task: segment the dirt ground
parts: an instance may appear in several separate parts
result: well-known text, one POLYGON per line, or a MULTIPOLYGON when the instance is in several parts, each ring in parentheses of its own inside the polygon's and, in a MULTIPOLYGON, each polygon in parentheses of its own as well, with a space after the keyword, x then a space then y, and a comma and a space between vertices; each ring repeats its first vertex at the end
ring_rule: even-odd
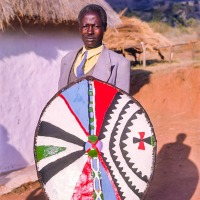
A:
POLYGON ((158 143, 156 166, 152 183, 145 199, 146 200, 200 200, 200 183, 199 179, 200 161, 200 93, 200 64, 188 63, 183 62, 182 65, 176 64, 170 67, 168 66, 154 67, 145 72, 138 69, 138 78, 133 78, 133 83, 132 92, 134 96, 143 106, 149 115, 154 127, 158 143), (139 90, 135 95, 134 92, 138 90, 139 90), (139 88, 136 86, 138 85, 142 86, 139 88), (146 72, 146 78, 144 75, 146 72))
MULTIPOLYGON (((157 157, 154 176, 147 194, 144 200, 200 200, 200 182, 199 178, 200 164, 200 83, 200 64, 194 63, 188 63, 180 64, 176 63, 174 64, 143 68, 135 68, 132 71, 131 86, 131 94, 140 102, 147 112, 153 124, 157 139, 157 157)), ((9 194, 0 197, 0 200, 44 200, 45 197, 38 183, 27 184, 15 191, 9 194)))

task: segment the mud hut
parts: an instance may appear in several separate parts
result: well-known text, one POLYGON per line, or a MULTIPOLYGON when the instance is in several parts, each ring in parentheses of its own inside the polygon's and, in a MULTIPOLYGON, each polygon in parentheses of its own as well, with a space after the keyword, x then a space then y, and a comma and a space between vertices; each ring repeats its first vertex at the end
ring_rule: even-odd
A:
POLYGON ((59 75, 59 70, 61 58, 69 51, 82 45, 76 24, 77 24, 77 16, 82 7, 90 3, 95 3, 104 7, 108 14, 108 26, 115 26, 121 22, 118 16, 104 0, 78 0, 74 1, 70 0, 1 0, 0 3, 0 89, 1 92, 0 103, 0 173, 21 168, 34 163, 33 150, 33 142, 35 130, 41 111, 48 101, 57 91, 57 87, 59 75))
POLYGON ((107 3, 103 0, 78 0, 74 1, 66 0, 26 0, 13 0, 15 1, 7 0, 0 0, 0 29, 3 30, 8 26, 12 26, 16 23, 16 19, 23 27, 23 24, 38 24, 42 25, 53 24, 60 24, 71 25, 77 22, 77 17, 80 10, 82 8, 88 4, 92 3, 97 4, 103 7, 106 11, 108 15, 108 26, 113 27, 120 23, 119 17, 107 3))

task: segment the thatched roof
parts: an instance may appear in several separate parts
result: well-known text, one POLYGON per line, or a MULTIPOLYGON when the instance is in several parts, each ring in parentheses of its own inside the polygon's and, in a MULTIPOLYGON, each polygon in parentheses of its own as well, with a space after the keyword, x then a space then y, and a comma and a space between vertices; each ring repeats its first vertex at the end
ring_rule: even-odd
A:
POLYGON ((158 51, 159 47, 161 46, 170 45, 170 41, 160 34, 159 33, 155 33, 146 22, 144 22, 137 18, 133 17, 128 18, 122 15, 121 16, 122 24, 117 28, 115 29, 109 28, 106 33, 104 37, 104 42, 108 48, 115 50, 120 50, 128 48, 133 48, 138 51, 142 53, 141 44, 142 41, 145 45, 148 51, 155 52, 153 51, 158 51))
POLYGON ((103 0, 0 0, 0 30, 4 30, 7 26, 12 25, 12 22, 17 19, 17 20, 22 21, 27 23, 42 24, 44 25, 48 23, 59 24, 69 24, 77 22, 77 17, 79 12, 82 8, 88 4, 92 3, 97 4, 101 6, 106 10, 108 17, 108 26, 112 27, 121 23, 119 17, 107 3, 103 0))

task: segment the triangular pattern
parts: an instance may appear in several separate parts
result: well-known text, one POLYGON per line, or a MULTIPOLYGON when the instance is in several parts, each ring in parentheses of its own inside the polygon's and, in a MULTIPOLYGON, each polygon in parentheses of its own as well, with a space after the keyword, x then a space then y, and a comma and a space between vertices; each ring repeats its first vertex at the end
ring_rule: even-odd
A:
POLYGON ((66 147, 59 147, 51 145, 49 146, 37 146, 36 149, 36 154, 37 162, 38 162, 43 159, 57 154, 61 152, 66 150, 66 147))
POLYGON ((142 176, 142 174, 139 170, 139 173, 137 168, 134 168, 135 163, 132 163, 131 159, 132 158, 128 157, 129 152, 126 149, 125 151, 125 147, 127 147, 127 143, 126 145, 123 141, 127 140, 128 139, 128 135, 132 134, 131 133, 130 127, 133 125, 135 119, 137 119, 137 115, 135 114, 140 113, 140 110, 137 111, 137 112, 133 114, 129 120, 128 119, 127 124, 122 134, 122 136, 120 142, 120 148, 123 155, 124 158, 125 156, 127 163, 127 164, 138 177, 142 180, 146 182, 148 181, 147 177, 146 175, 142 176))
POLYGON ((88 200, 94 200, 93 195, 93 182, 92 175, 92 171, 90 163, 90 159, 88 159, 83 169, 82 174, 81 174, 74 190, 73 197, 72 195, 72 200, 80 200, 88 198, 86 199, 88 200))
POLYGON ((119 93, 118 93, 110 106, 109 112, 108 110, 105 117, 105 124, 104 129, 102 129, 100 135, 102 138, 103 143, 105 143, 109 145, 105 147, 102 153, 104 161, 107 165, 111 175, 117 187, 119 193, 123 200, 123 195, 125 198, 128 194, 134 196, 138 198, 133 192, 130 187, 128 187, 126 182, 124 178, 118 178, 123 176, 122 175, 122 174, 116 172, 120 171, 119 164, 113 162, 113 160, 116 160, 117 156, 115 158, 115 152, 111 150, 114 145, 115 141, 116 141, 114 135, 113 135, 111 139, 111 133, 116 133, 116 135, 118 130, 117 125, 117 123, 122 120, 123 122, 123 116, 126 112, 126 109, 130 108, 129 105, 130 99, 126 97, 126 96, 119 93), (121 181, 117 180, 120 179, 121 181), (117 117, 120 116, 119 118, 117 117))
MULTIPOLYGON (((127 166, 128 160, 123 159, 123 155, 119 149, 120 138, 120 134, 122 131, 124 129, 124 125, 121 124, 121 122, 124 122, 123 117, 123 116, 127 116, 126 114, 131 111, 130 106, 132 103, 130 100, 124 107, 120 114, 117 122, 113 131, 111 135, 110 144, 110 148, 109 148, 113 161, 118 169, 121 175, 130 189, 139 197, 143 196, 141 195, 143 194, 137 191, 140 191, 135 189, 136 185, 134 185, 134 174, 131 174, 130 167, 128 164, 127 166), (132 181, 129 181, 129 179, 132 179, 132 181)), ((143 186, 144 187, 145 187, 144 183, 143 186)))
POLYGON ((148 184, 150 175, 151 172, 149 168, 144 166, 141 162, 137 162, 141 157, 146 160, 145 161, 150 167, 153 163, 152 162, 152 158, 150 157, 154 154, 152 154, 153 146, 149 145, 145 145, 146 149, 142 151, 138 149, 138 143, 134 143, 135 138, 140 139, 139 136, 140 138, 139 132, 145 130, 145 134, 151 135, 152 133, 151 129, 152 129, 150 124, 148 123, 144 124, 143 128, 138 126, 138 121, 145 120, 146 117, 144 111, 141 109, 132 115, 134 116, 130 117, 129 124, 127 124, 126 129, 123 134, 123 136, 124 137, 124 135, 130 135, 132 136, 128 138, 122 138, 121 141, 121 147, 123 143, 123 148, 121 148, 121 150, 126 159, 130 159, 129 163, 134 163, 132 169, 137 176, 148 184), (131 154, 130 147, 131 145, 134 152, 135 150, 135 154, 131 154))

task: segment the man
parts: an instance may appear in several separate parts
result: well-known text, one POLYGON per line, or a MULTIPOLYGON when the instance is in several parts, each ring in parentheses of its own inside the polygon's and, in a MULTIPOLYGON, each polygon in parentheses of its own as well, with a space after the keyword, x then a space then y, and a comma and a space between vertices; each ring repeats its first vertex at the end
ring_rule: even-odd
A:
POLYGON ((61 66, 59 84, 59 89, 60 89, 81 77, 89 75, 106 82, 112 84, 128 93, 130 85, 130 62, 125 58, 121 55, 107 49, 102 43, 103 37, 107 27, 107 16, 105 10, 101 6, 94 4, 90 4, 83 8, 80 12, 78 17, 79 29, 84 45, 81 49, 69 52, 66 56, 64 56, 61 62, 61 66))

